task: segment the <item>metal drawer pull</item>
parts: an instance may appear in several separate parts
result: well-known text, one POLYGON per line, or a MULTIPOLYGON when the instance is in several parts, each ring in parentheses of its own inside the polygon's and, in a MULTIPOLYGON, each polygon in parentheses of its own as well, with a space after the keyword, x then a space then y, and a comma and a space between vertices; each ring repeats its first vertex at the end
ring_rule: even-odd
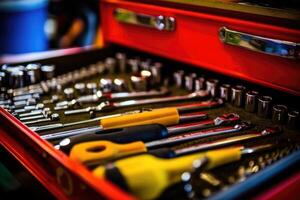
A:
POLYGON ((120 22, 125 23, 137 25, 147 27, 154 28, 161 31, 174 31, 175 29, 175 18, 171 17, 161 16, 163 15, 156 16, 146 15, 148 14, 137 13, 126 9, 118 8, 114 10, 114 13, 115 19, 120 22))
POLYGON ((222 27, 219 31, 219 37, 221 41, 227 44, 229 44, 241 47, 251 50, 271 55, 288 58, 295 59, 299 59, 300 57, 300 43, 291 42, 287 41, 280 40, 268 38, 258 36, 240 32, 228 29, 226 27, 222 27))

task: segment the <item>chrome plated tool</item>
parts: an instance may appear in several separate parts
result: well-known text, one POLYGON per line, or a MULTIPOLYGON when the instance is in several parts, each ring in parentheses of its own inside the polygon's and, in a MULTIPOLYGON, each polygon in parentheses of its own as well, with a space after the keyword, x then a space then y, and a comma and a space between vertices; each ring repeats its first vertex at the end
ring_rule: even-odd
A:
POLYGON ((67 115, 77 114, 84 113, 89 113, 90 111, 94 111, 98 112, 108 110, 119 108, 123 108, 133 106, 139 106, 157 103, 166 103, 180 101, 193 100, 210 97, 207 91, 197 91, 199 92, 194 92, 187 95, 176 96, 166 97, 161 97, 148 99, 142 100, 129 100, 121 102, 117 102, 113 103, 109 102, 103 102, 101 103, 97 106, 93 107, 89 107, 81 109, 65 111, 64 114, 67 115))

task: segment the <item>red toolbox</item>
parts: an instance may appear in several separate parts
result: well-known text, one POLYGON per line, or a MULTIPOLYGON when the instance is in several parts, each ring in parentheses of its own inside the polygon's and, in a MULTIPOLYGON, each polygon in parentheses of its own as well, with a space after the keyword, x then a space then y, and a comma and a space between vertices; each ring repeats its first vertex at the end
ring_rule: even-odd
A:
MULTIPOLYGON (((293 109, 299 109, 300 91, 300 14, 297 10, 289 9, 289 13, 283 13, 284 9, 245 4, 240 4, 224 2, 214 2, 207 0, 199 2, 187 1, 141 1, 101 0, 101 6, 102 30, 106 46, 102 49, 89 49, 74 53, 42 59, 26 61, 21 63, 37 62, 44 64, 55 64, 59 73, 63 73, 63 68, 75 69, 101 60, 117 51, 128 51, 130 55, 140 54, 153 56, 166 61, 170 70, 181 69, 185 71, 200 70, 224 80, 236 80, 275 97, 278 102, 287 104, 293 109)), ((90 170, 78 162, 69 159, 67 155, 59 151, 3 108, 0 108, 0 138, 1 146, 7 150, 45 187, 58 199, 135 199, 134 195, 109 181, 95 177, 90 170)), ((296 151, 271 164, 268 169, 261 170, 247 179, 211 196, 214 199, 234 199, 244 197, 247 192, 255 191, 250 197, 261 199, 278 199, 285 197, 296 199, 299 194, 299 171, 296 166, 300 161, 300 152, 296 151)), ((289 137, 299 143, 299 129, 291 133, 287 130, 289 137)))

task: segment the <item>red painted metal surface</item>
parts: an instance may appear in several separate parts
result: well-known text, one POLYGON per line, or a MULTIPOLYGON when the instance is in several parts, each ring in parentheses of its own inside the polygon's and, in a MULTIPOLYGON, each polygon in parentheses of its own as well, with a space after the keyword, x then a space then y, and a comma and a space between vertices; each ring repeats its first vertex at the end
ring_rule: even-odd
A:
POLYGON ((261 200, 284 200, 282 199, 291 200, 298 200, 299 198, 300 197, 296 194, 299 194, 300 186, 300 172, 298 172, 291 177, 283 181, 277 185, 258 196, 254 199, 261 200))
POLYGON ((0 144, 5 148, 45 187, 55 196, 59 199, 110 199, 122 199, 127 200, 135 198, 128 195, 109 182, 105 180, 94 177, 91 172, 82 165, 69 159, 65 154, 57 150, 49 143, 41 138, 18 120, 0 107, 0 144))
POLYGON ((297 30, 243 20, 236 18, 232 18, 176 9, 143 4, 139 3, 119 0, 103 0, 101 8, 104 39, 106 43, 112 42, 124 45, 169 58, 188 63, 214 71, 284 91, 296 95, 300 95, 300 61, 277 57, 255 52, 238 47, 223 44, 218 37, 218 32, 221 27, 225 26, 230 29, 261 36, 278 39, 296 42, 300 42, 300 30, 297 30), (174 32, 160 31, 149 28, 117 22, 112 14, 116 8, 123 8, 143 14, 173 16, 176 20, 176 28, 174 32))

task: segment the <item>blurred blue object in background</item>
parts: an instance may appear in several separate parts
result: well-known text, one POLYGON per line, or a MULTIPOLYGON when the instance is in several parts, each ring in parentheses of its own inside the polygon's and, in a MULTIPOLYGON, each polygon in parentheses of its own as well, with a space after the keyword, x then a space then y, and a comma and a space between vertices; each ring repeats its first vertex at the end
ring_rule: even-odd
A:
POLYGON ((47 19, 48 0, 1 0, 0 3, 0 55, 7 54, 12 54, 32 52, 43 51, 48 49, 48 43, 46 35, 44 30, 44 26, 47 19))

